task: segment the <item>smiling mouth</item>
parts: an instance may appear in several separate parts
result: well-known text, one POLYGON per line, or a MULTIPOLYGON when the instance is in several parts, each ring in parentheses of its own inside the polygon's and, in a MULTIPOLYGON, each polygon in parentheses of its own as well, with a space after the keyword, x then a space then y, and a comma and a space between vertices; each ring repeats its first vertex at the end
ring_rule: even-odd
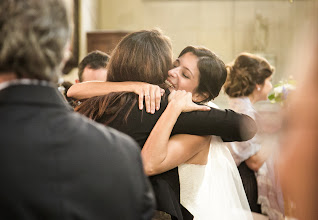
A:
POLYGON ((165 82, 170 88, 177 89, 175 87, 170 81, 166 80, 165 82))

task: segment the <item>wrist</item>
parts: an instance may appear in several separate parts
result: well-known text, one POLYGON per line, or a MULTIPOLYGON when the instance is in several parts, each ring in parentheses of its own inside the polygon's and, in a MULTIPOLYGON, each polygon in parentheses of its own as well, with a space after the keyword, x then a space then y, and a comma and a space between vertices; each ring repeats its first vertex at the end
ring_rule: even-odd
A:
POLYGON ((167 109, 169 108, 170 110, 178 114, 178 115, 181 114, 181 113, 183 110, 182 106, 179 105, 176 100, 171 100, 168 104, 167 109))
POLYGON ((131 92, 137 93, 138 92, 137 89, 136 83, 125 81, 127 82, 122 82, 121 85, 122 85, 122 89, 120 89, 120 91, 131 92))

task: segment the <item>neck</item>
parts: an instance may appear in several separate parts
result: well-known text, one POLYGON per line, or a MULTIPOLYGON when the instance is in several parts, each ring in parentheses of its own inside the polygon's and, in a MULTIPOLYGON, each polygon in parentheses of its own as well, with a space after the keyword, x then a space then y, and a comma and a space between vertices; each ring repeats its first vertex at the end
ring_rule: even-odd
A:
POLYGON ((17 79, 17 78, 16 74, 12 72, 13 73, 1 73, 0 76, 0 83, 6 82, 9 81, 16 79, 17 79))
POLYGON ((252 104, 254 104, 258 101, 257 100, 254 94, 253 93, 248 96, 248 97, 250 100, 252 104))

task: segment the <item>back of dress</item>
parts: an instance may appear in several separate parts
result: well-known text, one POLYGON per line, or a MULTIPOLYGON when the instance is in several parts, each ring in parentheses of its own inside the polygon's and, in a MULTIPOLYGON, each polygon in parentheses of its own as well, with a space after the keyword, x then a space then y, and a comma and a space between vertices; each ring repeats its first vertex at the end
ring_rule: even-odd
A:
MULTIPOLYGON (((220 137, 213 136, 210 145, 207 165, 185 164, 179 165, 180 190, 181 190, 180 196, 181 204, 191 212, 195 220, 208 220, 212 219, 225 220, 230 220, 234 219, 241 220, 248 220, 253 219, 238 170, 234 161, 230 153, 225 144, 220 137)), ((217 108, 215 104, 209 102, 209 106, 217 108)))
POLYGON ((207 165, 183 164, 179 166, 179 172, 181 193, 180 197, 182 205, 189 210, 196 220, 206 220, 211 219, 230 220, 234 219, 241 220, 247 220, 252 219, 250 210, 241 179, 234 161, 229 151, 223 142, 219 137, 213 136, 211 142, 207 165))

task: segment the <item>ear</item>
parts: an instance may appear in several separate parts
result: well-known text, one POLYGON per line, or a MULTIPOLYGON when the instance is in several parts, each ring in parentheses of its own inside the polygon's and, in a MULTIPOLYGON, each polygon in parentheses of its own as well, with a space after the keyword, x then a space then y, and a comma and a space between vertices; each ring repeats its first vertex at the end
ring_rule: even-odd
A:
POLYGON ((208 98, 209 97, 208 93, 201 93, 203 94, 199 93, 196 93, 192 95, 192 100, 195 102, 200 102, 208 98))
POLYGON ((261 90, 263 86, 262 84, 256 84, 256 88, 255 86, 256 91, 259 91, 257 92, 261 91, 261 90))

